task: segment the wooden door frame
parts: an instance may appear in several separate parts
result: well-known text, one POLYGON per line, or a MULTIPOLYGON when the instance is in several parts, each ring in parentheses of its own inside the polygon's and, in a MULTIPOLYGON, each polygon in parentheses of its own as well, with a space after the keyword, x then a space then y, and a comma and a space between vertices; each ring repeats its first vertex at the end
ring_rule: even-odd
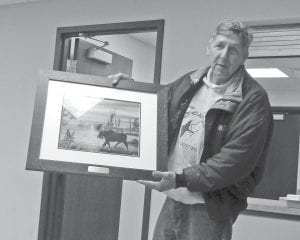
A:
MULTIPOLYGON (((160 19, 158 20, 154 20, 130 22, 116 23, 103 24, 79 26, 65 27, 61 27, 57 29, 54 62, 54 70, 62 71, 63 58, 67 53, 64 51, 65 47, 65 38, 75 37, 82 33, 86 35, 113 34, 135 33, 157 31, 156 48, 154 71, 154 83, 159 84, 160 82, 162 55, 164 29, 164 20, 160 19)), ((42 195, 40 213, 38 239, 41 240, 61 240, 61 235, 63 219, 64 206, 63 202, 65 194, 66 176, 65 174, 50 173, 45 172, 43 176, 42 195)), ((151 190, 145 187, 143 217, 141 240, 148 240, 149 223, 151 199, 151 190)))
POLYGON ((57 29, 56 40, 55 54, 54 61, 54 70, 62 71, 62 63, 65 52, 64 51, 65 46, 64 46, 66 38, 74 37, 78 37, 80 35, 91 36, 109 34, 123 34, 130 33, 153 32, 153 31, 157 32, 156 44, 156 48, 154 70, 154 78, 153 83, 160 84, 161 69, 162 55, 163 42, 164 30, 164 22, 163 18, 158 20, 152 20, 131 22, 111 23, 106 24, 88 25, 81 26, 61 27, 57 29))

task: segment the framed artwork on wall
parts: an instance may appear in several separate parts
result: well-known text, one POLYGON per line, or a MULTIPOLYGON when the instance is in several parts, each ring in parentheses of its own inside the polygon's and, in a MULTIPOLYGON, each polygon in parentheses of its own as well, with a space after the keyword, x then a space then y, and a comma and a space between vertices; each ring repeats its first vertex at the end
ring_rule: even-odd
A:
POLYGON ((103 77, 55 71, 41 71, 37 90, 26 169, 64 173, 88 174, 121 178, 130 180, 145 179, 152 179, 152 170, 165 170, 164 160, 167 156, 167 109, 166 90, 162 85, 139 82, 127 81, 121 81, 115 88, 111 81, 103 77))

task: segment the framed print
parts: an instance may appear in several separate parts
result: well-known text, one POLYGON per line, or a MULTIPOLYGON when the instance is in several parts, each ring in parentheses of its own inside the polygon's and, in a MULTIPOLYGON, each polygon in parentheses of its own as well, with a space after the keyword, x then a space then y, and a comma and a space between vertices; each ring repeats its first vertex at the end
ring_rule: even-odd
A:
POLYGON ((164 163, 167 156, 167 101, 165 88, 156 84, 128 81, 120 81, 117 87, 112 86, 111 81, 106 78, 102 77, 55 71, 41 71, 36 97, 26 169, 67 173, 92 174, 133 180, 140 179, 152 179, 152 170, 166 170, 164 163))

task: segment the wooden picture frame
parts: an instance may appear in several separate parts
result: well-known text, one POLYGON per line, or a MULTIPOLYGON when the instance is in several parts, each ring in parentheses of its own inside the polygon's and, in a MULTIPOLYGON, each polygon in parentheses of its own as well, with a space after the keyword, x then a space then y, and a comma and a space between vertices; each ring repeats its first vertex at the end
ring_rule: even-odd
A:
POLYGON ((152 170, 166 170, 166 163, 162 160, 167 158, 167 98, 166 89, 161 85, 130 81, 121 81, 115 88, 111 81, 103 77, 78 74, 55 71, 41 71, 39 83, 37 89, 28 155, 26 169, 64 173, 89 174, 103 176, 116 177, 129 180, 146 179, 152 180, 152 170), (113 126, 111 116, 118 116, 116 109, 120 110, 118 126, 113 126), (135 129, 131 128, 133 121, 126 122, 126 118, 136 119, 135 129), (119 134, 117 138, 111 138, 111 135, 102 136, 105 131, 115 135, 119 134), (109 147, 110 141, 114 144, 109 147), (121 137, 130 138, 125 140, 121 137))

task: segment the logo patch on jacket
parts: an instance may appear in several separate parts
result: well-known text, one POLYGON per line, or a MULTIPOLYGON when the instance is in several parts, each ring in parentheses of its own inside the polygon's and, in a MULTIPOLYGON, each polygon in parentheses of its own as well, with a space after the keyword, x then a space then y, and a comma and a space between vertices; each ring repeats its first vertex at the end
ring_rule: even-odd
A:
POLYGON ((222 124, 219 124, 217 129, 219 130, 217 131, 223 131, 224 127, 222 124))

